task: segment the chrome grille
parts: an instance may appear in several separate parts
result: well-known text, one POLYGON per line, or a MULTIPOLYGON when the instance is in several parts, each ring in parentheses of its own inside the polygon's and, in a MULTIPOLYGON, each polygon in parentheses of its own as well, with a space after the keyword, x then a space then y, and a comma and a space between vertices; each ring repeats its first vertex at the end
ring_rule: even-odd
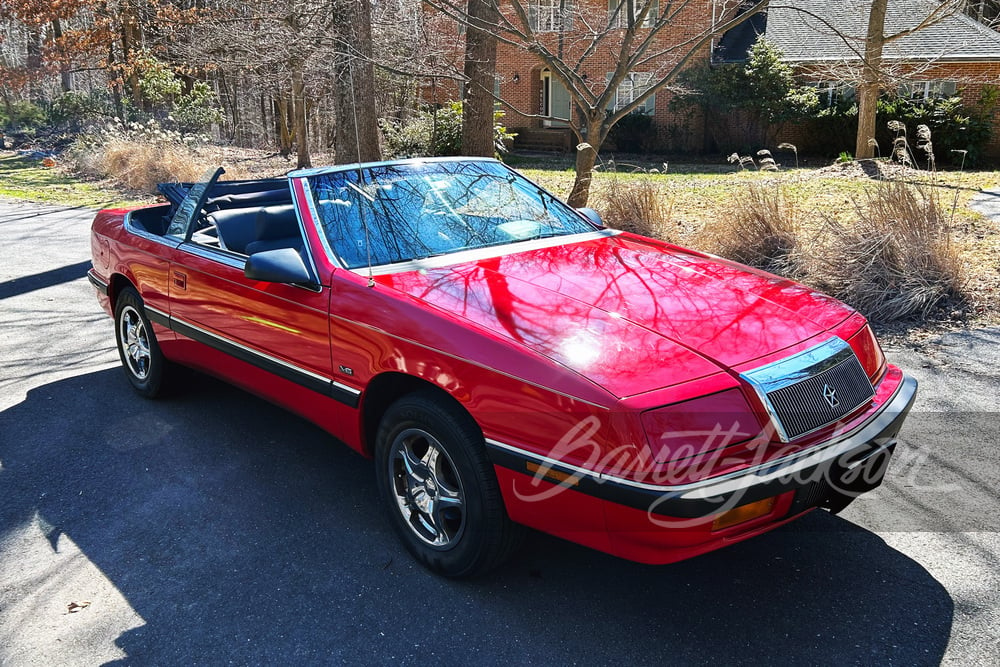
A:
POLYGON ((833 423, 870 401, 875 392, 862 366, 847 343, 837 337, 794 356, 742 374, 744 378, 754 387, 769 413, 781 440, 788 441, 833 423))

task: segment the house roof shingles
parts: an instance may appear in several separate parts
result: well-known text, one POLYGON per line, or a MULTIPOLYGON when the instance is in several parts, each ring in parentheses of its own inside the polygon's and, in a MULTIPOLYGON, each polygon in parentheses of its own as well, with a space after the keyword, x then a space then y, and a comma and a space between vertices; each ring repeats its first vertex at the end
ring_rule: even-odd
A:
MULTIPOLYGON (((747 49, 761 32, 782 50, 786 62, 811 63, 852 60, 859 60, 863 51, 871 0, 773 0, 764 17, 741 25, 726 33, 720 41, 716 56, 720 61, 745 61, 747 49)), ((918 61, 1000 61, 1000 34, 963 14, 950 14, 916 32, 885 44, 883 55, 885 60, 918 61)), ((914 27, 941 4, 936 0, 895 0, 888 3, 884 33, 889 35, 914 27)))

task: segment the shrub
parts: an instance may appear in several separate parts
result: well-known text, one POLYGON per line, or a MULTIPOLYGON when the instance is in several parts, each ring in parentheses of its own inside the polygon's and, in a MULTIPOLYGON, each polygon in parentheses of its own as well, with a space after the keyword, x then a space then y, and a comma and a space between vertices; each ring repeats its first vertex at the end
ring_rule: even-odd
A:
POLYGON ((858 309, 874 321, 886 322, 915 315, 926 316, 938 303, 951 298, 961 298, 961 267, 944 212, 932 192, 925 186, 888 181, 878 183, 855 204, 857 218, 853 226, 841 223, 831 216, 827 217, 827 241, 820 265, 818 279, 824 289, 858 309))
MULTIPOLYGON (((986 88, 978 104, 970 107, 965 105, 959 97, 922 100, 913 100, 898 98, 883 98, 878 102, 876 139, 879 146, 892 147, 895 134, 888 129, 888 121, 895 120, 911 127, 926 125, 934 133, 940 159, 957 166, 962 159, 950 151, 967 151, 967 163, 971 165, 981 162, 984 149, 992 133, 991 114, 997 103, 997 89, 986 88)), ((815 119, 806 123, 808 137, 812 140, 803 150, 831 157, 837 156, 840 152, 854 147, 857 128, 857 105, 852 101, 846 101, 820 112, 815 119)))
POLYGON ((799 214, 778 185, 770 186, 763 182, 751 182, 736 195, 724 214, 724 219, 704 229, 695 236, 693 245, 730 259, 773 273, 801 280, 805 273, 805 256, 801 248, 799 214))
POLYGON ((652 115, 642 110, 636 110, 624 116, 610 129, 609 138, 619 152, 648 154, 655 144, 657 136, 657 131, 652 115))
POLYGON ((90 94, 70 90, 54 100, 50 112, 50 120, 54 125, 68 128, 74 132, 79 131, 88 123, 103 116, 110 117, 114 116, 112 104, 108 95, 90 94))
POLYGON ((172 123, 177 130, 186 133, 208 132, 212 125, 221 122, 223 118, 222 112, 214 92, 206 82, 196 81, 191 86, 190 91, 177 97, 173 103, 172 111, 167 117, 167 121, 172 123))
POLYGON ((652 178, 648 176, 622 178, 613 173, 608 179, 600 181, 597 189, 595 207, 600 212, 603 222, 610 227, 650 237, 666 238, 665 229, 670 218, 671 208, 652 178))
MULTIPOLYGON (((425 108, 420 110, 411 118, 402 122, 380 121, 387 157, 397 158, 406 157, 441 156, 462 155, 462 102, 452 102, 448 106, 438 109, 425 108)), ((498 153, 506 151, 505 143, 516 136, 507 132, 505 127, 500 123, 504 113, 497 111, 494 115, 494 143, 498 153)))
POLYGON ((675 98, 673 106, 680 109, 699 107, 706 112, 709 132, 717 148, 735 146, 746 152, 772 143, 783 123, 810 116, 818 106, 818 97, 814 87, 797 85, 792 67, 783 61, 781 50, 767 39, 758 39, 748 53, 746 62, 741 64, 725 64, 690 68, 680 75, 680 84, 687 90, 675 98))
POLYGON ((41 107, 29 101, 18 101, 11 104, 9 108, 5 106, 0 106, 0 127, 10 130, 17 130, 31 132, 45 125, 48 119, 45 110, 41 107))
POLYGON ((159 143, 114 139, 102 145, 95 155, 95 160, 92 164, 97 167, 98 175, 110 177, 131 189, 149 193, 155 193, 157 184, 162 182, 187 181, 198 181, 204 170, 204 166, 190 147, 183 144, 171 143, 159 143))

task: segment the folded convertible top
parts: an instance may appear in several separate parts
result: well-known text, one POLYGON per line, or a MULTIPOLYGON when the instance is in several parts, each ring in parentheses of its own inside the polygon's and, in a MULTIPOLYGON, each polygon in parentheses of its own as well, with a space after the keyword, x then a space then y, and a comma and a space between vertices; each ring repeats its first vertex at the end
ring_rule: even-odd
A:
MULTIPOLYGON (((219 181, 212 187, 206 207, 216 204, 213 208, 230 208, 236 206, 251 206, 257 204, 270 204, 291 203, 291 195, 287 179, 282 178, 266 179, 219 181)), ((159 183, 157 189, 174 207, 178 206, 193 186, 193 183, 175 183, 159 183)))

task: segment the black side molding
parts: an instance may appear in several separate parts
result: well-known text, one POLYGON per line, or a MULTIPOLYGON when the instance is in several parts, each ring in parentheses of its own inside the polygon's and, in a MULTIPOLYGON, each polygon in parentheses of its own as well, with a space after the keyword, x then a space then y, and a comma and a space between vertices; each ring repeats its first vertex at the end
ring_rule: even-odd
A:
POLYGON ((287 380, 335 400, 353 409, 359 406, 361 391, 338 384, 333 380, 280 361, 217 335, 210 333, 147 306, 145 312, 150 321, 166 327, 181 335, 206 345, 287 380))

